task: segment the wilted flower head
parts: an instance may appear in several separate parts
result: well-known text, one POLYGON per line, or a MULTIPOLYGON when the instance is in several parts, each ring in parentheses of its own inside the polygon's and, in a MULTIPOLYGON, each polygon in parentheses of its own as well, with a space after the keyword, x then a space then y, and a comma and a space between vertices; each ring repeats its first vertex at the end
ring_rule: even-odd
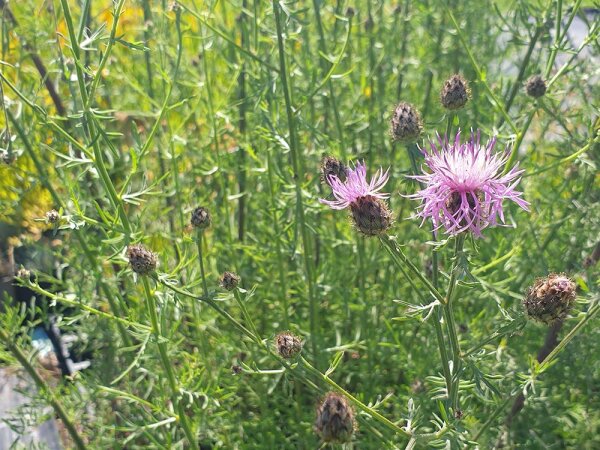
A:
POLYGON ((345 443, 350 441, 355 429, 355 424, 354 413, 346 398, 339 394, 334 392, 329 392, 324 398, 317 409, 317 416, 315 424, 315 431, 324 442, 339 443, 345 443))
POLYGON ((236 288, 241 280, 241 277, 235 273, 226 271, 221 275, 220 280, 220 286, 226 290, 230 291, 236 288))
POLYGON ((547 277, 538 279, 528 290, 527 294, 523 301, 524 306, 528 316, 534 320, 548 324, 551 324, 558 320, 564 319, 571 308, 576 296, 576 284, 564 274, 552 274, 547 277))
POLYGON ((430 141, 430 151, 421 149, 430 173, 411 177, 426 185, 423 189, 409 197, 423 201, 416 216, 425 220, 430 217, 436 230, 443 226, 449 235, 455 235, 465 231, 471 231, 480 238, 482 229, 497 223, 497 216, 504 223, 503 203, 505 199, 512 200, 523 209, 528 210, 528 203, 520 197, 523 193, 515 190, 523 170, 517 170, 518 164, 505 174, 501 173, 509 155, 508 150, 498 153, 493 152, 496 141, 493 137, 484 147, 480 143, 480 135, 472 133, 469 141, 461 143, 459 130, 452 144, 438 136, 438 145, 430 141))
POLYGON ((275 338, 275 346, 279 355, 284 358, 287 359, 291 358, 297 355, 302 349, 303 345, 301 339, 289 332, 283 332, 278 334, 275 338))
POLYGON ((350 207, 354 223, 359 230, 367 235, 377 235, 385 231, 391 225, 391 214, 386 204, 383 200, 388 198, 389 194, 379 192, 389 179, 389 171, 378 170, 369 183, 366 177, 366 167, 364 163, 358 163, 354 169, 348 168, 345 181, 340 180, 338 176, 332 174, 327 177, 335 200, 320 199, 320 202, 329 206, 333 209, 341 210, 350 207))
POLYGON ((127 247, 127 256, 133 271, 141 275, 146 275, 152 272, 156 269, 158 262, 157 255, 141 244, 135 244, 127 247))

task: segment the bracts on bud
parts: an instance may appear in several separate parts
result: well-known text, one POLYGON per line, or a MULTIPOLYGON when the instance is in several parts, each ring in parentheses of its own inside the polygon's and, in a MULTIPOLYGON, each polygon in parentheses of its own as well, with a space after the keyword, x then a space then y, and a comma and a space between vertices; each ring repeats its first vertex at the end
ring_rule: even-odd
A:
POLYGON ((241 280, 240 276, 235 273, 226 271, 221 276, 219 281, 220 286, 226 290, 231 291, 235 289, 238 285, 241 280))
POLYGON ((457 73, 445 81, 440 96, 440 100, 443 107, 450 110, 457 110, 463 108, 468 101, 470 96, 470 91, 467 80, 457 73))
POLYGON ((321 176, 321 182, 323 183, 330 184, 329 177, 332 176, 336 176, 340 181, 345 182, 347 175, 347 168, 342 162, 335 158, 331 156, 326 156, 322 159, 320 168, 321 176))
POLYGON ((360 197, 350 204, 350 208, 353 222, 355 226, 359 231, 368 236, 376 236, 382 234, 391 226, 392 220, 392 215, 385 201, 370 195, 360 197))
POLYGON ((539 75, 534 75, 528 79, 525 86, 527 95, 534 98, 538 98, 543 96, 546 93, 547 87, 546 83, 543 78, 539 75))
POLYGON ((355 430, 355 422, 354 411, 344 396, 334 392, 329 392, 323 399, 317 408, 317 415, 315 425, 315 430, 318 435, 324 442, 331 443, 346 443, 350 441, 355 430))
POLYGON ((190 223, 191 221, 192 226, 199 230, 203 230, 209 227, 211 223, 211 218, 208 209, 201 207, 197 207, 192 211, 191 218, 190 223))
POLYGON ((401 102, 395 107, 390 124, 390 133, 394 141, 409 143, 415 142, 421 135, 423 128, 422 120, 419 111, 412 105, 405 102, 401 102))
POLYGON ((529 289, 523 301, 524 307, 528 316, 532 319, 549 325, 559 320, 564 319, 570 310, 576 297, 576 284, 564 274, 552 274, 547 277, 538 279, 529 289))
POLYGON ((140 275, 146 275, 152 273, 156 268, 158 264, 157 255, 141 244, 129 245, 126 253, 131 267, 134 272, 140 275))
POLYGON ((301 352, 303 345, 301 339, 289 332, 282 332, 277 334, 274 340, 275 346, 279 355, 283 358, 288 359, 293 358, 301 352))

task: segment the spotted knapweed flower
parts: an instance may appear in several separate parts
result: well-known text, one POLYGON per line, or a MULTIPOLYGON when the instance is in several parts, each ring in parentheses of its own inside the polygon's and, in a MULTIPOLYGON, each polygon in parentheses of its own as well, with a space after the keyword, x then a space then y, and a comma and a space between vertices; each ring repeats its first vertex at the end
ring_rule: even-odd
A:
POLYGON ((480 144, 480 134, 471 133, 470 141, 460 143, 460 129, 451 145, 447 139, 442 140, 438 135, 438 145, 430 141, 430 150, 421 149, 430 172, 410 177, 424 184, 423 189, 407 197, 416 199, 422 202, 416 215, 424 220, 431 218, 435 231, 444 226, 447 234, 455 235, 465 231, 471 231, 480 238, 482 230, 491 225, 496 225, 498 216, 504 224, 503 200, 511 200, 523 209, 528 210, 528 203, 521 198, 522 192, 514 190, 524 170, 518 170, 518 163, 505 174, 501 174, 509 155, 508 147, 504 152, 493 152, 496 140, 494 137, 484 146, 480 144))
POLYGON ((354 169, 347 168, 345 182, 333 174, 327 176, 327 181, 331 187, 334 200, 320 199, 320 202, 334 209, 341 210, 349 207, 351 212, 354 223, 358 230, 367 235, 371 236, 383 233, 391 224, 392 216, 384 200, 388 198, 389 194, 380 192, 388 180, 389 176, 389 169, 385 172, 380 168, 369 182, 367 181, 365 164, 359 162, 354 169))

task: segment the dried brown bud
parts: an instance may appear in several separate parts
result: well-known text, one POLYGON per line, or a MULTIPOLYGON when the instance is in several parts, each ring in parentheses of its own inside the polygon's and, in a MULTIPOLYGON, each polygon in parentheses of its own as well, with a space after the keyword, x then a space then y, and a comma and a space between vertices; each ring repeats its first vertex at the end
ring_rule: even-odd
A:
POLYGON ((211 223, 211 218, 209 213, 207 209, 203 207, 198 207, 193 210, 191 217, 191 225, 200 230, 203 230, 209 227, 211 223))
POLYGON ((282 358, 289 359, 295 357, 302 349, 303 344, 301 340, 290 332, 283 332, 278 334, 275 338, 275 345, 279 354, 282 358))
POLYGON ((350 205, 351 213, 354 225, 359 231, 368 236, 374 236, 382 234, 391 226, 392 220, 392 214, 384 201, 372 196, 368 195, 359 198, 350 205))
POLYGON ((234 290, 238 285, 241 280, 240 276, 235 273, 226 271, 221 275, 220 280, 220 286, 225 289, 229 291, 234 290))
POLYGON ((462 108, 467 102, 470 96, 470 91, 467 80, 465 80, 460 74, 455 74, 445 81, 440 96, 440 101, 445 108, 451 110, 456 110, 462 108))
POLYGON ((542 96, 546 93, 547 87, 546 83, 543 78, 539 75, 534 75, 528 79, 526 83, 526 94, 534 98, 538 98, 542 96))
POLYGON ((536 280, 533 286, 529 288, 523 303, 527 314, 531 319, 548 324, 564 319, 570 310, 576 297, 576 284, 564 274, 552 274, 547 277, 536 280))
POLYGON ((141 244, 128 245, 127 254, 132 270, 138 274, 142 275, 146 275, 154 271, 158 264, 157 255, 141 244))
POLYGON ((317 416, 315 424, 315 430, 318 435, 324 442, 331 443, 346 443, 350 441, 355 430, 355 425, 354 412, 345 397, 335 392, 329 392, 321 402, 317 409, 317 416))
POLYGON ((395 108, 391 119, 390 128, 390 133, 393 139, 393 140, 408 143, 414 142, 418 139, 422 132, 423 126, 422 120, 419 111, 412 105, 405 102, 400 102, 395 108))
POLYGON ((326 156, 322 159, 320 168, 321 174, 321 182, 329 184, 329 176, 334 175, 341 181, 344 182, 347 176, 347 168, 342 162, 335 158, 330 156, 326 156))

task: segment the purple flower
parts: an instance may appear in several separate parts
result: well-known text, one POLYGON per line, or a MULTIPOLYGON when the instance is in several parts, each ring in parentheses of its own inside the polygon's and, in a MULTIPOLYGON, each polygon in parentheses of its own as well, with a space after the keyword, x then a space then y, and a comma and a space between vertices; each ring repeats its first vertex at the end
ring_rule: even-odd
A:
POLYGON ((333 195, 336 200, 330 200, 320 199, 320 202, 334 209, 340 210, 348 207, 362 197, 370 196, 381 199, 387 199, 389 194, 379 192, 387 182, 389 177, 389 169, 385 172, 380 168, 370 182, 367 182, 365 164, 359 162, 354 169, 347 168, 347 176, 345 181, 341 181, 338 176, 332 174, 327 176, 327 182, 331 186, 333 195))
POLYGON ((481 238, 481 231, 491 225, 496 225, 498 216, 504 224, 504 216, 502 204, 505 199, 511 200, 523 209, 528 210, 528 203, 521 198, 522 192, 514 190, 524 170, 518 170, 518 164, 502 176, 502 171, 510 153, 508 147, 504 152, 494 153, 495 138, 491 139, 485 147, 480 144, 480 133, 472 133, 469 141, 461 144, 459 130, 452 144, 438 136, 439 147, 430 141, 431 151, 421 150, 425 157, 425 162, 431 173, 411 177, 424 184, 424 188, 415 194, 407 197, 422 200, 416 216, 422 218, 423 222, 428 218, 432 219, 435 231, 444 226, 447 234, 454 235, 469 230, 481 238))
POLYGON ((344 182, 336 174, 329 174, 326 179, 332 190, 334 200, 320 199, 320 202, 334 209, 341 210, 349 207, 354 226, 362 233, 368 236, 375 236, 384 233, 390 226, 392 222, 392 215, 384 200, 388 198, 389 194, 379 192, 389 179, 389 169, 385 172, 380 168, 370 182, 367 182, 366 173, 366 167, 364 163, 357 163, 355 169, 347 168, 344 182))

